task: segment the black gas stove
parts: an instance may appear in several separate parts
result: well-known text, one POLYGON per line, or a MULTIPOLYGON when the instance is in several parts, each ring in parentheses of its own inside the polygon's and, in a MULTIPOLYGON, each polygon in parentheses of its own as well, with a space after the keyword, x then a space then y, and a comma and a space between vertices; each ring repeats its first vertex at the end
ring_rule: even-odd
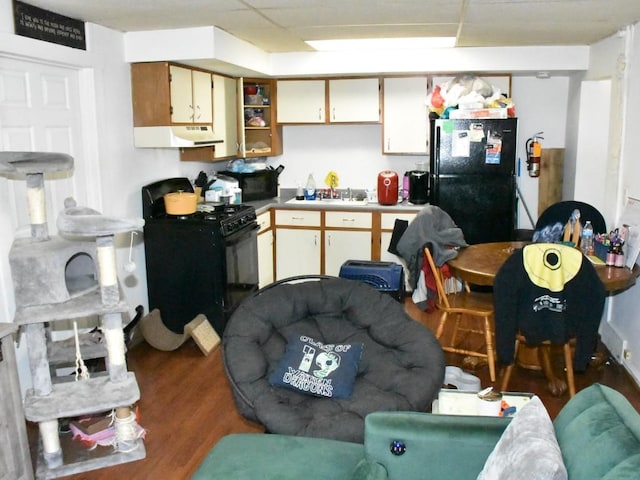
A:
POLYGON ((184 326, 200 314, 204 314, 218 333, 222 335, 228 318, 242 299, 258 289, 257 254, 257 225, 255 208, 246 204, 200 203, 195 213, 187 215, 167 215, 164 204, 164 194, 177 191, 194 192, 190 182, 187 178, 171 178, 142 187, 143 217, 145 221, 144 233, 149 309, 159 309, 163 324, 176 333, 183 333, 184 326))
POLYGON ((164 202, 164 195, 176 191, 190 192, 194 191, 190 181, 186 178, 171 178, 145 186, 142 191, 143 217, 147 223, 157 221, 166 223, 174 221, 195 222, 215 222, 220 225, 220 230, 223 236, 228 236, 241 229, 255 225, 257 216, 253 206, 242 204, 206 203, 199 204, 195 213, 187 215, 170 215, 166 213, 164 202))
POLYGON ((250 227, 256 224, 257 218, 256 212, 253 206, 242 204, 225 205, 223 204, 203 203, 198 205, 198 209, 195 213, 187 215, 179 215, 159 214, 147 220, 153 222, 190 222, 194 223, 211 222, 219 225, 221 234, 226 237, 246 227, 250 227))

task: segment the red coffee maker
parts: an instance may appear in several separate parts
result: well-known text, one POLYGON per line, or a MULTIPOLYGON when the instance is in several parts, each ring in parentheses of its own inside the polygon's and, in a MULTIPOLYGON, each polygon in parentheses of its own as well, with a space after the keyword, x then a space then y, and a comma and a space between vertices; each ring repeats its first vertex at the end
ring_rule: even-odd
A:
POLYGON ((398 176, 396 172, 388 170, 379 172, 378 177, 378 187, 377 185, 378 203, 381 205, 393 205, 397 204, 399 191, 398 190, 398 176))

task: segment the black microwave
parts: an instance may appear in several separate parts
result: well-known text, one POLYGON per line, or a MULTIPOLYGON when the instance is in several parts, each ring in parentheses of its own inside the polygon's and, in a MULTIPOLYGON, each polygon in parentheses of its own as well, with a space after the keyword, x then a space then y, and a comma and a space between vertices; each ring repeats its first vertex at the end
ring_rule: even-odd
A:
POLYGON ((273 169, 266 169, 257 171, 244 173, 240 172, 222 171, 218 173, 237 179, 242 192, 242 201, 246 202, 273 198, 278 196, 278 177, 281 170, 273 169))

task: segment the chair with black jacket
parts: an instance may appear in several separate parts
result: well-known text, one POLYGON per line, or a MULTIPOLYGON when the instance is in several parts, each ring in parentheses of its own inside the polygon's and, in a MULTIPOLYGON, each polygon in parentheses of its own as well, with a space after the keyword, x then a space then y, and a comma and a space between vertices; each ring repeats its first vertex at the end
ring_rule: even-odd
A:
POLYGON ((563 345, 570 397, 576 393, 573 371, 585 371, 595 349, 598 329, 604 306, 605 290, 593 266, 579 250, 563 244, 547 243, 534 243, 514 252, 503 265, 496 275, 494 284, 495 328, 498 363, 507 366, 504 374, 501 389, 507 390, 518 346, 521 342, 538 347, 540 362, 553 394, 562 395, 568 387, 557 381, 553 373, 549 357, 551 345, 563 345), (575 341, 575 352, 571 361, 571 341, 575 341))

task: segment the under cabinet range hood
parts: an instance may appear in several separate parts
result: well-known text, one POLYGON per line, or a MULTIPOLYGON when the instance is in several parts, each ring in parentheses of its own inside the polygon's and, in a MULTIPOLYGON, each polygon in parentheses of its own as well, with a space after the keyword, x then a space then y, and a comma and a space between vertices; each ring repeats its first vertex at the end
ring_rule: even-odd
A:
POLYGON ((212 125, 194 125, 192 126, 160 126, 138 127, 134 127, 134 138, 135 146, 141 148, 182 148, 212 146, 218 143, 223 143, 223 139, 214 133, 212 125))

